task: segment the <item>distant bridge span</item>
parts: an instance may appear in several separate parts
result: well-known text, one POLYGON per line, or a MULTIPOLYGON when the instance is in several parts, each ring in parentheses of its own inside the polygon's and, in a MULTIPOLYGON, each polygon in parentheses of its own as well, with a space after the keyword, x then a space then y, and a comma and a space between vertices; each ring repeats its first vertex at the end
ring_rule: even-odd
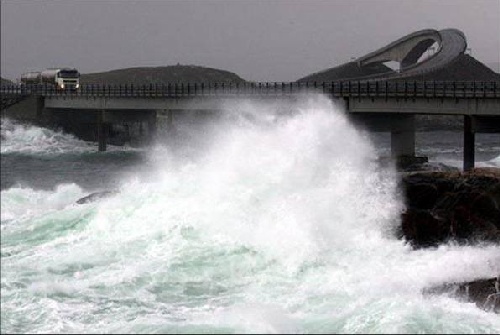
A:
POLYGON ((438 31, 431 29, 427 29, 411 33, 391 43, 356 60, 359 66, 363 66, 368 64, 377 62, 382 63, 389 61, 395 61, 400 63, 400 70, 389 74, 386 73, 370 76, 375 79, 403 79, 411 76, 420 75, 431 72, 444 67, 460 55, 464 53, 467 48, 467 42, 464 34, 460 30, 454 29, 446 29, 438 31), (430 57, 421 62, 417 62, 434 43, 438 43, 438 47, 430 57))

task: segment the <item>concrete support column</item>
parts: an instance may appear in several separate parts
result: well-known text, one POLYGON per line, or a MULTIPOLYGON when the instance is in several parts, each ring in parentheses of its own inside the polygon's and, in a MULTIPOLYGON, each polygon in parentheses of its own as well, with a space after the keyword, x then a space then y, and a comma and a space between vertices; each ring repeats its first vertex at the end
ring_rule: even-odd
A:
POLYGON ((106 131, 104 121, 104 110, 102 110, 98 112, 97 123, 97 130, 98 150, 101 151, 106 151, 106 131))
POLYGON ((173 112, 170 110, 166 110, 167 118, 166 127, 168 135, 173 129, 173 112))
POLYGON ((404 156, 413 157, 415 156, 415 119, 413 115, 405 115, 403 116, 398 116, 398 119, 394 121, 392 126, 391 133, 391 155, 396 158, 404 156))
POLYGON ((463 170, 468 171, 474 168, 475 160, 475 140, 474 121, 473 117, 469 115, 464 115, 464 147, 463 170))
POLYGON ((154 141, 156 139, 157 133, 157 112, 155 111, 151 111, 151 113, 148 118, 148 131, 149 141, 150 143, 154 141))
POLYGON ((43 119, 44 103, 45 99, 43 96, 37 96, 36 101, 36 118, 38 122, 42 122, 46 120, 43 119))

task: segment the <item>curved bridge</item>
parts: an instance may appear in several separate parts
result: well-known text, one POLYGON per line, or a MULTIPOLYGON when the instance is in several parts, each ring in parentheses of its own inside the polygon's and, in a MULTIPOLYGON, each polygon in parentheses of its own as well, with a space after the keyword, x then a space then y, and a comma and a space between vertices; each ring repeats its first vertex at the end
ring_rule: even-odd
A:
POLYGON ((386 73, 369 76, 369 78, 380 79, 404 78, 417 75, 421 75, 438 69, 444 67, 460 55, 464 53, 467 47, 465 35, 459 29, 446 29, 438 31, 431 29, 425 29, 407 35, 377 50, 355 60, 360 67, 372 63, 382 63, 390 61, 395 61, 400 63, 400 70, 391 74, 386 73), (417 62, 431 46, 437 42, 437 50, 428 58, 420 62, 417 62))

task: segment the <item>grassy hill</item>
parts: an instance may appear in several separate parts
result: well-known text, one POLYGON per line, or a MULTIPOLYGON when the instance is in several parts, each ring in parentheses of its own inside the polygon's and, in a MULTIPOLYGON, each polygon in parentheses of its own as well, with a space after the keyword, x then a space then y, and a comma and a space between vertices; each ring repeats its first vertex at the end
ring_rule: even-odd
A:
POLYGON ((349 62, 339 66, 331 68, 318 72, 309 75, 304 77, 297 80, 297 82, 328 82, 332 81, 341 80, 352 79, 380 73, 393 72, 393 70, 383 64, 377 63, 372 63, 362 67, 359 67, 356 62, 349 62))
POLYGON ((82 74, 80 80, 82 84, 96 83, 105 84, 125 84, 125 83, 137 85, 147 84, 190 83, 241 83, 246 81, 235 74, 228 71, 217 69, 191 65, 173 65, 175 66, 155 67, 143 67, 119 69, 106 72, 82 74))
POLYGON ((13 84, 13 82, 12 81, 5 78, 1 78, 0 76, 0 84, 2 85, 6 85, 13 84))
MULTIPOLYGON (((462 54, 451 62, 446 66, 442 68, 423 75, 408 77, 404 79, 408 80, 432 80, 455 81, 500 81, 500 74, 496 72, 473 57, 469 55, 462 54)), ((338 80, 356 80, 363 77, 375 74, 389 73, 393 70, 381 63, 373 63, 360 67, 354 62, 349 62, 339 66, 311 74, 297 80, 299 82, 303 82, 307 81, 312 82, 326 82, 338 80)), ((394 80, 398 80, 396 77, 394 80)))
POLYGON ((420 76, 415 76, 407 79, 410 80, 422 80, 465 81, 500 81, 500 74, 493 71, 493 70, 470 55, 462 54, 455 59, 446 66, 442 68, 420 76))
POLYGON ((500 62, 489 62, 491 63, 486 63, 487 66, 495 72, 498 73, 500 73, 500 62))

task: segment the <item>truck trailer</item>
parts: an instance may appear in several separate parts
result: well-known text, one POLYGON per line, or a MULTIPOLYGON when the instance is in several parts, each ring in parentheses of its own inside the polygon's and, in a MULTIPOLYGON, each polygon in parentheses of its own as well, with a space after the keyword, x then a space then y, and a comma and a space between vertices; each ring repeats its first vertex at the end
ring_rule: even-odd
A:
POLYGON ((53 85, 56 89, 61 90, 74 90, 79 89, 80 85, 79 81, 80 75, 77 69, 71 68, 56 68, 52 69, 47 69, 43 71, 39 72, 31 72, 25 73, 21 75, 21 84, 40 84, 53 85))

